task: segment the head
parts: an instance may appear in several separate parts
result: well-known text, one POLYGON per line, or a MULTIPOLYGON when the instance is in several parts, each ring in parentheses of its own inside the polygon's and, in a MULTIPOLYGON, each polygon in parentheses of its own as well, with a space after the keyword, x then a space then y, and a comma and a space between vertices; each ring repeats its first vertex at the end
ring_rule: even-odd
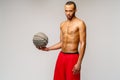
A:
POLYGON ((68 20, 70 20, 75 16, 76 8, 76 4, 72 1, 68 1, 67 3, 66 1, 65 8, 65 14, 68 20))

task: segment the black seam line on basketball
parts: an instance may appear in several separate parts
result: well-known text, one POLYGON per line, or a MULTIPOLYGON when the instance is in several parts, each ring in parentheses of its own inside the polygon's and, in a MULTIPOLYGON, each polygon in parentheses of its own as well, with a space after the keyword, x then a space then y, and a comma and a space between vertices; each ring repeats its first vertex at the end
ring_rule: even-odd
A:
MULTIPOLYGON (((39 37, 44 38, 44 37, 38 35, 34 35, 35 37, 39 37)), ((47 37, 46 35, 45 37, 47 37)))
POLYGON ((42 38, 47 41, 48 39, 49 38, 46 39, 43 37, 36 35, 34 36, 42 38))
MULTIPOLYGON (((42 36, 36 35, 33 36, 40 37, 42 36)), ((47 37, 46 35, 45 37, 47 37)))

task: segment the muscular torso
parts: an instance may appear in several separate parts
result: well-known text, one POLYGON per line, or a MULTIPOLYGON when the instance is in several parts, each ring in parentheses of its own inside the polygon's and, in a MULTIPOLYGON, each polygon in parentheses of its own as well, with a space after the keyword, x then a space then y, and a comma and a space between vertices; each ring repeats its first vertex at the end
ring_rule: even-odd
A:
POLYGON ((62 41, 62 47, 61 47, 63 52, 73 53, 78 51, 78 47, 80 39, 79 32, 79 21, 77 20, 75 20, 71 22, 65 21, 64 23, 61 27, 62 41))

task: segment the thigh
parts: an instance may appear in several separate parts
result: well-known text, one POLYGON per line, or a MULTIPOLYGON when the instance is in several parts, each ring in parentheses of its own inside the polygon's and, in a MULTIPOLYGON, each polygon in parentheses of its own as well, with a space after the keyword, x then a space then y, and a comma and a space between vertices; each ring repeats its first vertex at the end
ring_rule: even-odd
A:
POLYGON ((65 80, 65 72, 64 61, 64 57, 62 53, 59 53, 59 55, 57 59, 54 73, 54 80, 65 80))
POLYGON ((77 63, 79 55, 77 54, 71 54, 67 57, 66 64, 66 80, 80 80, 80 73, 76 74, 75 73, 74 75, 72 70, 75 64, 77 63))

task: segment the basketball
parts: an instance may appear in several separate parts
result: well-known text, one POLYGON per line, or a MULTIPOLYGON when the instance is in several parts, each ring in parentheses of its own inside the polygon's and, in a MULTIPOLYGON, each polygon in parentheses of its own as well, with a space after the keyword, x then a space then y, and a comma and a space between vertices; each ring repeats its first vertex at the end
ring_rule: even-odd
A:
POLYGON ((48 43, 48 39, 47 35, 41 32, 36 33, 33 37, 33 44, 37 47, 41 47, 41 48, 46 46, 48 43))

